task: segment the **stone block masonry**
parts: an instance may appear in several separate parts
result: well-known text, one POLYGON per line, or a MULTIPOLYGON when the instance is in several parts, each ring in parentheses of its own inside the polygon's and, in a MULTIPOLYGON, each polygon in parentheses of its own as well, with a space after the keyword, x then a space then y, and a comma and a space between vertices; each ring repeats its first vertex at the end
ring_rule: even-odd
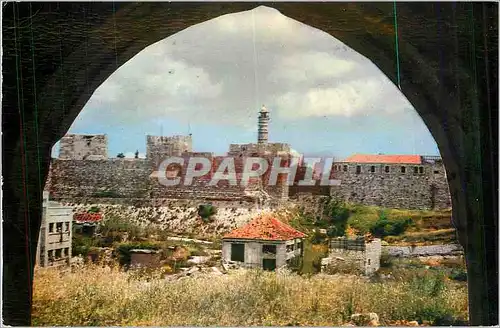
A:
POLYGON ((329 256, 322 261, 322 266, 325 267, 336 262, 340 262, 353 264, 359 268, 365 275, 371 275, 380 269, 380 259, 382 252, 381 241, 380 239, 366 240, 362 237, 355 239, 349 239, 344 237, 341 237, 330 240, 329 256))
POLYGON ((75 213, 85 212, 96 205, 106 220, 113 217, 129 220, 143 227, 150 226, 177 234, 195 234, 199 237, 207 237, 226 233, 246 223, 261 212, 251 203, 235 201, 211 201, 212 205, 217 208, 217 213, 212 216, 208 222, 203 222, 198 214, 198 206, 207 203, 202 200, 172 199, 158 199, 154 200, 144 199, 126 199, 120 198, 114 199, 80 198, 62 199, 60 203, 73 207, 75 213))
POLYGON ((153 167, 158 167, 160 163, 165 157, 180 156, 184 153, 188 152, 192 152, 192 139, 191 135, 185 136, 181 136, 179 135, 167 137, 165 136, 154 136, 148 135, 146 141, 146 157, 150 162, 153 167))
MULTIPOLYGON (((335 186, 321 186, 315 185, 307 187, 298 186, 296 177, 292 186, 286 186, 286 175, 279 175, 277 185, 269 184, 272 163, 275 157, 281 157, 282 161, 281 166, 289 166, 294 157, 288 144, 274 143, 231 145, 227 156, 216 156, 211 153, 192 152, 192 136, 146 136, 147 152, 146 159, 107 159, 107 139, 105 135, 77 135, 69 134, 61 140, 60 158, 52 161, 46 186, 54 199, 63 197, 86 198, 98 197, 109 198, 159 198, 239 201, 254 197, 255 191, 262 191, 262 197, 285 202, 289 197, 300 198, 300 194, 306 191, 315 197, 330 196, 347 202, 391 208, 418 209, 447 209, 452 206, 444 166, 438 157, 434 158, 415 155, 410 155, 415 164, 358 163, 351 161, 333 163, 330 178, 340 180, 342 184, 335 186), (189 159, 193 157, 205 157, 212 165, 211 171, 202 177, 197 177, 186 186, 183 182, 174 186, 167 186, 159 183, 158 174, 159 163, 169 157, 184 157, 184 165, 177 167, 173 166, 166 169, 169 177, 185 177, 189 159), (267 158, 269 168, 260 178, 246 186, 239 184, 247 157, 267 158), (224 179, 215 185, 209 183, 217 168, 226 157, 233 157, 236 174, 237 185, 232 185, 224 179)), ((305 175, 305 169, 299 170, 299 177, 305 175)))
POLYGON ((342 181, 341 185, 331 187, 331 196, 338 199, 353 203, 391 208, 418 209, 446 209, 451 208, 451 199, 448 184, 444 167, 441 161, 429 162, 423 161, 421 165, 407 164, 377 164, 355 163, 334 163, 333 172, 335 178, 342 181))
POLYGON ((108 158, 107 149, 107 135, 90 135, 68 134, 60 140, 60 146, 59 159, 66 160, 103 160, 108 158))
POLYGON ((68 198, 86 197, 139 198, 149 196, 149 172, 147 160, 143 159, 116 159, 98 160, 62 160, 56 159, 52 161, 50 168, 50 181, 45 185, 53 199, 68 198))

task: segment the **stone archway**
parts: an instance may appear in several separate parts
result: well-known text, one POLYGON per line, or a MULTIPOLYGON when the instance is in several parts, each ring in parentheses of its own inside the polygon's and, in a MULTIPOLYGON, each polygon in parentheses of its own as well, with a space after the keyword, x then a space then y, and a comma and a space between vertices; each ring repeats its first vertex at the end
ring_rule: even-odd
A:
MULTIPOLYGON (((267 5, 296 20, 325 31, 372 60, 402 91, 418 112, 436 140, 445 164, 452 197, 454 221, 467 254, 469 280, 470 324, 494 325, 498 323, 497 173, 497 131, 491 127, 496 127, 498 107, 495 95, 498 88, 497 73, 498 5, 474 3, 403 3, 399 4, 387 3, 275 3, 267 5), (397 21, 398 49, 394 46, 397 21)), ((51 148, 66 132, 95 89, 121 65, 147 46, 190 26, 221 15, 256 8, 257 3, 44 3, 9 3, 3 7, 3 117, 3 178, 4 258, 3 311, 6 324, 29 325, 33 264, 40 222, 43 185, 47 175, 51 148)))

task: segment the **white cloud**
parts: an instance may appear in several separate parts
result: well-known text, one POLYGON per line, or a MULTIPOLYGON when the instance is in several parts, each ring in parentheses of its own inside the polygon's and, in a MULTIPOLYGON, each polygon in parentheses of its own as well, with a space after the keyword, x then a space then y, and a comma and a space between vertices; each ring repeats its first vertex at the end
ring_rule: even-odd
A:
POLYGON ((170 112, 176 112, 182 110, 182 106, 188 102, 203 101, 219 97, 223 92, 223 83, 213 81, 208 73, 202 68, 190 66, 181 61, 174 61, 164 55, 160 57, 154 49, 146 49, 152 55, 152 59, 148 53, 141 53, 122 66, 95 91, 86 106, 107 110, 107 115, 116 115, 130 121, 144 120, 166 115, 170 112))
POLYGON ((211 123, 235 125, 243 129, 254 129, 259 108, 263 102, 282 117, 291 120, 307 117, 366 115, 376 110, 380 113, 390 115, 401 111, 401 104, 411 107, 400 93, 371 62, 323 32, 312 28, 280 14, 277 10, 264 7, 259 7, 253 10, 224 16, 192 27, 148 47, 122 66, 98 88, 84 109, 84 120, 111 120, 122 125, 168 118, 191 123, 211 123))
POLYGON ((341 84, 336 87, 328 88, 313 88, 299 92, 289 92, 284 94, 277 98, 276 105, 280 117, 291 120, 294 120, 307 117, 316 117, 339 116, 350 117, 371 114, 394 114, 401 113, 410 104, 403 98, 390 99, 394 87, 387 79, 379 78, 373 78, 365 80, 357 80, 341 84))
POLYGON ((298 53, 287 57, 281 62, 277 63, 269 74, 267 78, 280 82, 291 83, 312 82, 328 78, 341 78, 358 66, 356 62, 339 58, 324 52, 318 52, 308 51, 310 52, 298 53))

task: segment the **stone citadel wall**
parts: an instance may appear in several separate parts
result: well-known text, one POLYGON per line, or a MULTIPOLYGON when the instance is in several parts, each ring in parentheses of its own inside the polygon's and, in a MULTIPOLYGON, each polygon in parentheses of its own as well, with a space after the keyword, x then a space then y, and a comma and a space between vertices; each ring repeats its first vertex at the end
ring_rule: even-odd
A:
MULTIPOLYGON (((215 186, 208 185, 211 175, 194 179, 192 185, 184 186, 182 179, 179 185, 171 187, 163 186, 156 179, 149 177, 153 173, 150 163, 145 159, 70 160, 53 159, 45 190, 51 191, 51 199, 92 198, 139 198, 154 199, 158 198, 219 200, 252 202, 246 191, 252 188, 252 184, 245 188, 238 183, 242 175, 237 175, 237 186, 230 185, 228 181, 222 180, 215 186)), ((342 185, 329 187, 331 196, 348 202, 392 208, 423 209, 444 209, 452 207, 444 168, 440 163, 418 165, 406 165, 405 173, 401 172, 401 165, 387 164, 380 165, 335 163, 332 175, 342 181, 342 185), (387 166, 390 172, 385 172, 387 166), (375 172, 371 171, 374 166, 375 172)), ((294 187, 278 186, 269 186, 264 189, 270 196, 278 198, 286 197, 294 187)), ((243 169, 243 159, 234 158, 237 172, 243 169)), ((316 195, 324 195, 327 187, 312 186, 322 192, 310 192, 316 195)), ((262 183, 265 185, 270 175, 265 173, 262 183)), ((187 161, 181 171, 181 177, 186 173, 187 161)), ((220 157, 213 160, 214 165, 219 165, 220 157)), ((290 196, 299 195, 300 193, 291 192, 290 196)), ((284 174, 278 177, 285 178, 284 174)))
POLYGON ((419 209, 446 209, 451 208, 451 199, 444 166, 438 161, 419 165, 407 164, 369 164, 347 163, 335 163, 333 173, 336 178, 341 180, 341 186, 332 186, 330 192, 332 197, 355 203, 392 208, 419 209))
MULTIPOLYGON (((131 159, 107 158, 107 137, 103 135, 67 135, 61 141, 60 158, 52 160, 46 187, 53 199, 90 198, 133 198, 156 199, 166 198, 175 199, 197 199, 252 202, 249 195, 257 189, 261 188, 271 197, 275 199, 299 198, 304 193, 317 196, 328 195, 348 202, 394 208, 419 209, 446 209, 452 206, 444 167, 439 158, 430 158, 422 157, 423 161, 421 165, 389 164, 365 164, 346 162, 334 162, 330 178, 341 180, 341 185, 329 187, 318 186, 300 187, 295 183, 290 187, 284 186, 286 175, 278 175, 278 185, 269 186, 268 182, 274 157, 283 150, 281 166, 287 166, 291 157, 285 151, 290 149, 289 145, 280 143, 235 145, 230 145, 229 156, 233 156, 236 172, 236 185, 231 185, 226 179, 213 186, 209 185, 210 180, 222 161, 228 156, 215 156, 211 153, 192 152, 192 135, 166 137, 146 136, 147 150, 147 159, 131 159), (254 156, 265 147, 269 168, 260 181, 253 181, 246 187, 239 184, 246 156, 254 156), (171 156, 184 157, 184 165, 167 173, 182 177, 180 184, 171 187, 162 185, 153 177, 162 159, 171 156), (212 164, 212 170, 205 176, 194 179, 192 184, 185 186, 182 179, 185 176, 189 157, 206 157, 212 164)), ((305 175, 305 168, 298 168, 296 181, 305 175)))
MULTIPOLYGON (((50 192, 51 199, 58 200, 64 199, 103 198, 135 198, 158 199, 162 198, 179 199, 196 199, 253 202, 252 197, 245 191, 254 190, 260 185, 264 185, 269 178, 269 174, 263 175, 264 182, 252 181, 245 187, 240 184, 242 174, 236 174, 236 185, 232 185, 226 180, 222 180, 214 186, 208 185, 215 171, 215 167, 206 176, 194 178, 192 183, 184 186, 184 182, 189 156, 185 158, 185 163, 173 177, 180 175, 181 179, 179 184, 175 186, 165 186, 159 183, 158 179, 150 176, 155 173, 148 159, 121 159, 117 158, 104 160, 67 160, 53 159, 50 166, 49 176, 46 183, 45 189, 50 192)), ((287 194, 285 186, 279 184, 264 188, 271 197, 281 198, 287 194)), ((236 172, 243 171, 244 158, 235 158, 236 172)), ((213 165, 219 165, 222 157, 217 157, 212 160, 213 165)))

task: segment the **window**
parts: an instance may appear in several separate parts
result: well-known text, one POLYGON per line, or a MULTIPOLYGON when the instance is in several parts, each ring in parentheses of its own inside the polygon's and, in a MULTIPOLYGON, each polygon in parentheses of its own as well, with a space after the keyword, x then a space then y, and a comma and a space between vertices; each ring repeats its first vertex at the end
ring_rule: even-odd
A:
POLYGON ((245 246, 244 244, 231 244, 231 261, 240 262, 244 262, 244 258, 245 246))
POLYGON ((371 261, 368 257, 367 262, 367 264, 370 265, 371 263, 371 261))
POLYGON ((359 166, 356 166, 356 174, 360 174, 361 172, 361 166, 357 165, 359 166))
POLYGON ((53 250, 49 250, 48 252, 48 256, 49 260, 52 260, 54 256, 54 252, 53 250))
MULTIPOLYGON (((272 254, 276 254, 277 247, 275 246, 277 245, 263 245, 262 248, 262 252, 265 253, 272 254)), ((287 245, 287 249, 288 251, 288 247, 287 245)))
POLYGON ((50 233, 54 232, 54 223, 49 223, 49 231, 50 233))
POLYGON ((56 222, 56 232, 62 232, 63 224, 62 222, 58 222, 57 224, 56 222))
POLYGON ((389 173, 390 169, 389 170, 389 166, 385 166, 385 172, 388 173, 389 173))
POLYGON ((294 245, 287 245, 286 248, 286 252, 292 252, 294 249, 294 245))
POLYGON ((401 166, 401 173, 405 173, 406 171, 406 167, 405 166, 401 166))
POLYGON ((69 222, 66 222, 65 225, 65 231, 69 231, 69 222))
POLYGON ((375 166, 372 165, 370 168, 370 172, 373 173, 375 172, 375 166))
POLYGON ((440 172, 436 170, 435 169, 434 174, 438 174, 440 172))
POLYGON ((348 169, 347 165, 344 165, 343 167, 343 171, 346 172, 347 172, 347 167, 348 169))
POLYGON ((64 255, 65 257, 69 256, 69 248, 64 248, 64 255))
POLYGON ((419 167, 419 173, 422 174, 424 173, 424 168, 423 167, 419 167))
POLYGON ((414 174, 418 174, 418 167, 415 166, 414 169, 414 174))
POLYGON ((62 258, 61 257, 62 253, 62 249, 56 249, 55 251, 55 255, 56 259, 62 258))

